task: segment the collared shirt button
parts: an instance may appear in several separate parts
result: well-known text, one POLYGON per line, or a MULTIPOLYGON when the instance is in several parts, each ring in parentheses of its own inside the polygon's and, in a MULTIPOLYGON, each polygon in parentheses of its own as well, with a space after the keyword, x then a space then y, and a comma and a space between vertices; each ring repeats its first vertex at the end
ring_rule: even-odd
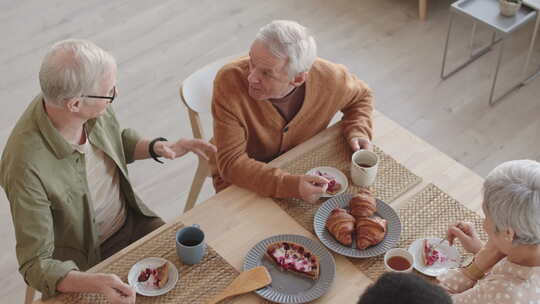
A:
POLYGON ((287 132, 289 129, 289 128, 287 125, 283 130, 283 132, 287 132))

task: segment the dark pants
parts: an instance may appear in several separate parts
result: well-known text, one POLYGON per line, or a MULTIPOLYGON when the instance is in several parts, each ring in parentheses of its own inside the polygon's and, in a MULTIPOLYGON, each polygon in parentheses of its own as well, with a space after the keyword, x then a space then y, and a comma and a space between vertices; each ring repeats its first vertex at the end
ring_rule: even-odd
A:
POLYGON ((127 216, 124 225, 114 234, 110 237, 100 246, 101 255, 102 261, 124 248, 156 229, 165 224, 161 218, 157 217, 147 217, 142 215, 128 207, 127 210, 127 216))

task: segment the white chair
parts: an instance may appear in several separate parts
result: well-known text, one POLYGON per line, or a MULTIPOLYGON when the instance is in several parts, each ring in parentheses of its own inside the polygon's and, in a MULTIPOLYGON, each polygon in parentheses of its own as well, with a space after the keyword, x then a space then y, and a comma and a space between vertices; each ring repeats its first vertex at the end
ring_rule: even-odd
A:
MULTIPOLYGON (((194 138, 208 140, 202 126, 199 114, 202 114, 211 112, 212 95, 213 87, 213 82, 218 70, 226 64, 239 56, 229 56, 215 61, 194 72, 184 80, 180 88, 180 96, 181 100, 187 108, 193 135, 194 138)), ((184 213, 192 208, 196 202, 206 177, 209 177, 210 172, 208 163, 204 158, 198 157, 198 165, 184 209, 184 213)))
POLYGON ((35 289, 29 286, 26 287, 26 288, 24 304, 29 304, 33 303, 36 291, 35 289))

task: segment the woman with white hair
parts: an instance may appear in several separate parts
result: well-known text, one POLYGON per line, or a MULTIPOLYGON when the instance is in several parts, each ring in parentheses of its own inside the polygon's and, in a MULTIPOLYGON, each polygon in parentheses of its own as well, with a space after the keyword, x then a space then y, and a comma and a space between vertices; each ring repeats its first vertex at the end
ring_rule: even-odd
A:
POLYGON ((489 237, 485 244, 480 240, 471 223, 459 222, 448 229, 448 237, 451 244, 456 237, 467 251, 476 254, 473 262, 464 268, 452 270, 438 277, 440 284, 451 293, 454 303, 495 303, 502 304, 525 303, 539 303, 540 297, 540 163, 530 160, 517 160, 503 163, 490 172, 484 183, 484 192, 483 209, 485 214, 484 229, 489 237))

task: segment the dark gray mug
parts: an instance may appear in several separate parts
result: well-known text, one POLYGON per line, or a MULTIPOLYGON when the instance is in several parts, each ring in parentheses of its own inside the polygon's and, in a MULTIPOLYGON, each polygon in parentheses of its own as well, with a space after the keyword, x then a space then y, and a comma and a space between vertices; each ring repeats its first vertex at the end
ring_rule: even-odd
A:
POLYGON ((204 241, 205 237, 204 232, 201 230, 199 225, 195 224, 193 225, 184 227, 177 231, 176 236, 176 252, 182 263, 191 265, 199 263, 203 259, 205 255, 206 249, 206 245, 204 241))

